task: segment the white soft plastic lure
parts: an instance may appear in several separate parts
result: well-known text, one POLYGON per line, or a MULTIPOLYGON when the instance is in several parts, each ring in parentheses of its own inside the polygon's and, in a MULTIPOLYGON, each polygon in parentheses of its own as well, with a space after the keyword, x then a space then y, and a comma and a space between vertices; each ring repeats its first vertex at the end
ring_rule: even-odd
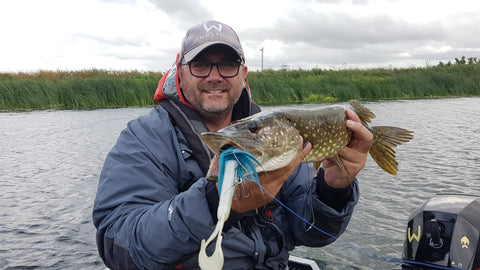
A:
POLYGON ((236 185, 238 163, 236 159, 225 161, 225 167, 223 177, 223 182, 220 195, 219 205, 217 211, 217 216, 218 220, 215 229, 206 242, 204 238, 201 242, 199 257, 199 264, 202 270, 222 270, 224 263, 224 258, 221 246, 222 240, 222 232, 225 221, 228 219, 231 209, 232 201, 236 185), (217 237, 214 253, 210 257, 206 253, 206 247, 217 237))

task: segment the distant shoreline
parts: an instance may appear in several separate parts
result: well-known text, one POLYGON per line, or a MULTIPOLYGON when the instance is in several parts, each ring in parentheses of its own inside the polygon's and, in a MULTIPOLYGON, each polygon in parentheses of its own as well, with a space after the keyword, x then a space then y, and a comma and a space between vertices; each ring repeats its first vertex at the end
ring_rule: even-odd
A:
MULTIPOLYGON (((266 70, 262 72, 249 72, 247 77, 254 101, 261 105, 270 105, 300 103, 320 103, 345 101, 350 99, 369 100, 414 99, 445 97, 457 97, 480 96, 480 61, 470 63, 462 62, 443 64, 433 67, 401 69, 377 69, 325 70, 321 69, 303 70, 266 70)), ((41 71, 33 73, 0 73, 0 111, 21 110, 66 109, 85 109, 154 106, 153 96, 158 83, 163 74, 159 72, 119 71, 112 71, 91 69, 79 71, 41 71)))

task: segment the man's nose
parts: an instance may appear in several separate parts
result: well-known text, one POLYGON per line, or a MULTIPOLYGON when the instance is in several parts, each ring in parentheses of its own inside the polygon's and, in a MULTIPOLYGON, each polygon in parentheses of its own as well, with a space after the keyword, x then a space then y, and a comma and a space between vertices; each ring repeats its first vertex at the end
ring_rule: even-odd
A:
POLYGON ((220 75, 220 74, 218 65, 214 65, 213 67, 212 65, 212 69, 208 77, 207 78, 207 79, 214 80, 220 80, 224 78, 220 75))

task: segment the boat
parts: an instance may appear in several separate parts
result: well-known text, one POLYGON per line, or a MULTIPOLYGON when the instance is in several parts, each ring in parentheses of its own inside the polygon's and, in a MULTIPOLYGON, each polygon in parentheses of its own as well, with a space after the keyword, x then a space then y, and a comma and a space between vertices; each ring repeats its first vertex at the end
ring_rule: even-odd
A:
POLYGON ((312 260, 295 256, 291 255, 289 257, 288 266, 288 270, 320 270, 320 269, 316 262, 312 260))

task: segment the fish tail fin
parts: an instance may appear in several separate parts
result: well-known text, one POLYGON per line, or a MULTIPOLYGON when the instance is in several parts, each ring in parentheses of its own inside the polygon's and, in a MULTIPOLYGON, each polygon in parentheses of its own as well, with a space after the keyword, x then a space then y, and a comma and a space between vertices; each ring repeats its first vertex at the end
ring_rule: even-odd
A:
POLYGON ((347 105, 347 109, 348 108, 354 111, 359 117, 362 123, 366 126, 371 122, 371 119, 375 118, 375 114, 369 109, 363 105, 357 100, 350 100, 347 105))
POLYGON ((381 168, 388 173, 394 175, 398 174, 397 173, 398 162, 395 159, 395 152, 393 148, 400 144, 405 143, 409 141, 413 138, 412 131, 400 128, 387 126, 376 126, 371 128, 372 133, 374 137, 372 146, 369 152, 372 157, 381 168))

